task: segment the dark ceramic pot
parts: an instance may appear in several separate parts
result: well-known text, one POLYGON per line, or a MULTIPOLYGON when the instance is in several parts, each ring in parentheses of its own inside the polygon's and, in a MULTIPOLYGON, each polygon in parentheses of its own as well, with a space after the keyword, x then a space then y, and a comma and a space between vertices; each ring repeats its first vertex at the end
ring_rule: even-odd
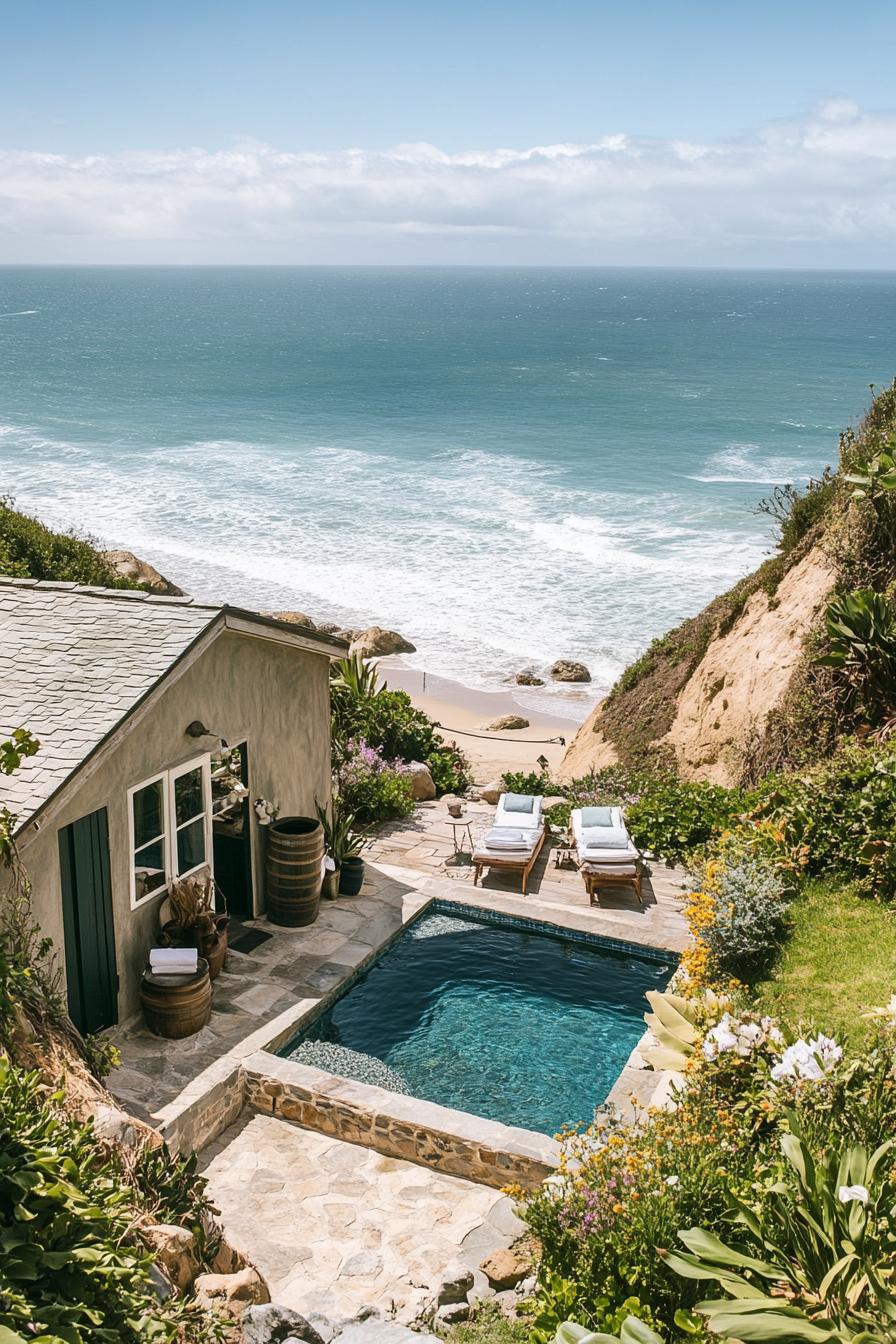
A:
POLYGON ((351 857, 343 859, 338 890, 341 895, 354 896, 359 894, 363 885, 365 868, 364 860, 359 857, 351 857))

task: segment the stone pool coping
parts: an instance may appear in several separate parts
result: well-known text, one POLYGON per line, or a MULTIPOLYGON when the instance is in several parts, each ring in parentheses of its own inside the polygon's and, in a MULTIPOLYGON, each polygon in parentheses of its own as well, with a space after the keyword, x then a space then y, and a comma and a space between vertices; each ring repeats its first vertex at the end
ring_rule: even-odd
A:
MULTIPOLYGON (((277 1017, 263 1024, 194 1078, 158 1115, 159 1130, 171 1147, 180 1152, 199 1150, 212 1142, 248 1108, 375 1149, 386 1155, 413 1161, 489 1185, 536 1185, 556 1167, 560 1152, 556 1140, 538 1132, 510 1126, 365 1083, 361 1083, 278 1056, 276 1052, 343 995, 404 933, 409 925, 436 903, 526 922, 554 934, 580 936, 636 954, 674 956, 680 949, 618 937, 619 930, 599 929, 577 912, 563 912, 573 918, 556 919, 557 910, 505 898, 497 903, 482 889, 469 896, 430 890, 407 902, 403 923, 326 994, 298 1001, 277 1017)), ((671 1092, 675 1076, 648 1070, 639 1052, 649 1033, 634 1048, 606 1101, 625 1112, 635 1097, 639 1106, 664 1104, 671 1092)))

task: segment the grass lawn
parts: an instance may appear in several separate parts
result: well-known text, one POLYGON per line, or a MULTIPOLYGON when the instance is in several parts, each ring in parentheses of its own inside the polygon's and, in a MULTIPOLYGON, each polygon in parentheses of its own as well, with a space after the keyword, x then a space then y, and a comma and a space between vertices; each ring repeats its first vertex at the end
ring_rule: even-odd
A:
POLYGON ((524 1320, 511 1320, 504 1316, 497 1304, 486 1300, 475 1310, 468 1322, 455 1326, 448 1335, 447 1344, 526 1344, 530 1337, 530 1324, 524 1320))
POLYGON ((872 1008, 886 1006, 896 990, 896 912, 828 879, 808 882, 792 907, 793 933, 769 979, 756 986, 760 1010, 779 1016, 794 1028, 801 1022, 859 1039, 868 1033, 869 1025, 861 1015, 872 1008))

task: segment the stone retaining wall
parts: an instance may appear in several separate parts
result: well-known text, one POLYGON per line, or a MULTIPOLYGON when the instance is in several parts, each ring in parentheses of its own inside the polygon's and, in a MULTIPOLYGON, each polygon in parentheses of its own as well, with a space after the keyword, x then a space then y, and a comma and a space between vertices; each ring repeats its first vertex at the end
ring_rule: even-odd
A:
POLYGON ((512 1184, 533 1188, 556 1169, 560 1150, 554 1139, 345 1078, 260 1051, 242 1060, 246 1106, 394 1157, 412 1161, 497 1188, 512 1184))

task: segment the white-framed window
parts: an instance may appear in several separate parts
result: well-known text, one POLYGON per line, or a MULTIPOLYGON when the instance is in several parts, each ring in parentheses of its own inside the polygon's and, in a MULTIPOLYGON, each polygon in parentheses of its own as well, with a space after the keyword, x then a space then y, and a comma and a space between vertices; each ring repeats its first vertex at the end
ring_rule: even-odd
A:
POLYGON ((144 900, 162 891, 174 880, 186 877, 205 867, 212 868, 211 791, 210 755, 206 754, 153 777, 128 791, 128 805, 131 853, 131 904, 133 909, 144 900))

